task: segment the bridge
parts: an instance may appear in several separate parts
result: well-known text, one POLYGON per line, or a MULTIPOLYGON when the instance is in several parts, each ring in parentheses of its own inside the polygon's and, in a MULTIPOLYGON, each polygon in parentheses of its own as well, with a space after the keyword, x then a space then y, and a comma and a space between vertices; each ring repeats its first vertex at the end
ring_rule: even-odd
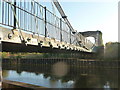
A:
POLYGON ((43 6, 38 2, 34 0, 30 0, 29 2, 16 2, 16 0, 0 0, 0 12, 1 10, 0 17, 0 44, 2 47, 1 51, 10 52, 82 52, 89 53, 98 52, 98 50, 93 48, 103 47, 102 38, 102 32, 100 31, 93 31, 79 32, 75 31, 70 23, 67 18, 62 8, 59 3, 60 2, 55 1, 54 4, 60 13, 61 15, 61 17, 56 16, 56 15, 43 6), (93 44, 89 39, 88 41, 87 37, 94 37, 95 39, 95 43, 93 44))

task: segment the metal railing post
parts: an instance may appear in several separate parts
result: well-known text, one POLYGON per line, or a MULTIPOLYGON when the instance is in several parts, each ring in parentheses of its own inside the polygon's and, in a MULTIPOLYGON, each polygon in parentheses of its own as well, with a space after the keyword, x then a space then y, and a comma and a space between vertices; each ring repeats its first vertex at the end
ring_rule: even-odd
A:
POLYGON ((60 40, 62 43, 62 19, 60 17, 60 40))
POLYGON ((16 16, 15 18, 16 12, 16 0, 14 0, 14 14, 15 12, 14 19, 14 27, 12 28, 16 29, 16 16))
POLYGON ((47 37, 47 23, 46 18, 47 20, 46 13, 46 7, 44 7, 45 11, 45 37, 47 37))
POLYGON ((70 45, 71 43, 71 28, 70 30, 70 45))

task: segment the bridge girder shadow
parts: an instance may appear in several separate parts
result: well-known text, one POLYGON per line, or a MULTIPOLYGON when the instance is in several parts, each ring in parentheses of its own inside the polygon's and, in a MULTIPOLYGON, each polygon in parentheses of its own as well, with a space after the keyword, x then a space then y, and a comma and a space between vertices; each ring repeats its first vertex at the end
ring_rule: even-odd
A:
POLYGON ((84 58, 88 59, 86 58, 91 58, 92 59, 96 58, 96 53, 88 52, 79 51, 73 50, 68 50, 56 48, 42 47, 41 48, 38 44, 38 46, 32 45, 28 45, 26 46, 23 42, 22 44, 14 43, 2 42, 0 45, 1 47, 2 45, 2 49, 0 51, 3 52, 7 52, 22 53, 46 53, 61 54, 61 53, 68 54, 76 54, 76 59, 78 55, 79 56, 84 59, 84 58))

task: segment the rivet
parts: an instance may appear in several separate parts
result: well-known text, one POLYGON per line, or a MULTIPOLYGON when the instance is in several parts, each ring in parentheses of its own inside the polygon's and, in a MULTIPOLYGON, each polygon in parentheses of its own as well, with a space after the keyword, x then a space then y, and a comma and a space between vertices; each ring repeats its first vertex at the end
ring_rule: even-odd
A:
POLYGON ((32 39, 28 38, 27 37, 27 41, 30 41, 32 39))
POLYGON ((8 35, 9 40, 10 39, 11 39, 13 35, 10 33, 8 35))

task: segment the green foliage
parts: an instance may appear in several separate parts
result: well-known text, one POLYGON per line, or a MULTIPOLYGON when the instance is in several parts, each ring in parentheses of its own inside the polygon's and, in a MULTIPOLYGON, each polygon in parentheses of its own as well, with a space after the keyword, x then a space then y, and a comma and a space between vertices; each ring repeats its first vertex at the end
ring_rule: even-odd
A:
POLYGON ((108 60, 113 59, 119 60, 118 59, 120 56, 119 54, 120 50, 120 46, 119 48, 120 44, 119 42, 108 42, 107 44, 106 42, 105 49, 105 59, 110 59, 108 60))
POLYGON ((7 57, 7 53, 6 52, 2 52, 4 53, 1 53, 2 58, 6 58, 7 57))

